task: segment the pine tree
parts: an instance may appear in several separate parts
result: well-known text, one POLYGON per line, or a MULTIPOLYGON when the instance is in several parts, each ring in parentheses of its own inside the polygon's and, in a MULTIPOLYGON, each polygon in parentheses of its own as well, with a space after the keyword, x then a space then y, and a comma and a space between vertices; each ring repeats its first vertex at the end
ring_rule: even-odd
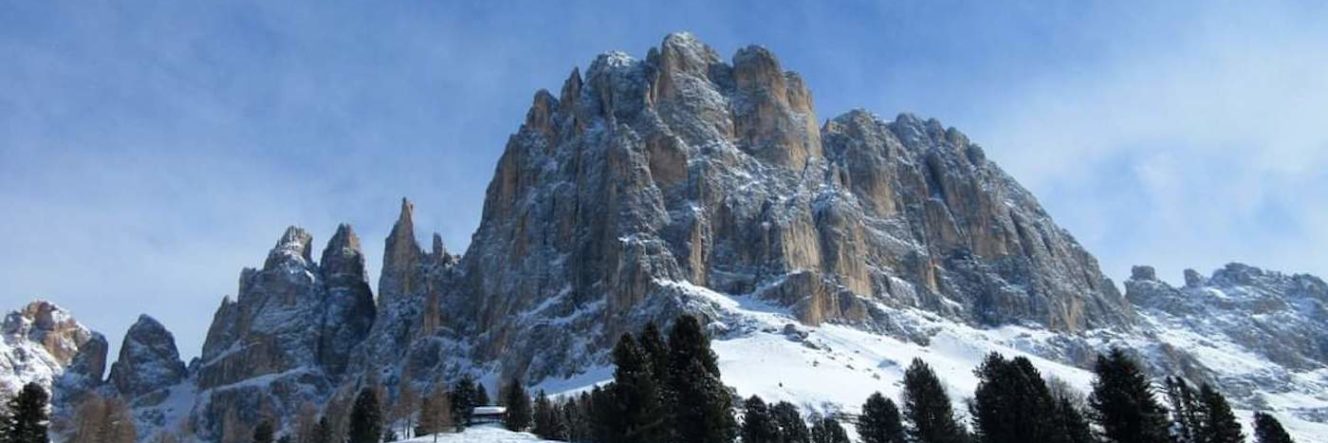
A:
POLYGON ((10 400, 8 405, 9 417, 3 431, 4 443, 48 443, 47 432, 49 421, 47 410, 49 399, 47 391, 35 382, 30 382, 24 386, 16 396, 10 400))
POLYGON ((1207 383, 1201 386, 1199 393, 1199 402, 1202 406, 1201 418, 1202 424, 1196 433, 1196 442, 1201 443, 1244 443, 1244 437, 1241 427, 1225 398, 1207 383))
POLYGON ((811 429, 811 439, 812 443, 851 443, 846 432, 836 419, 830 417, 813 418, 813 425, 811 429))
POLYGON ((1089 423, 1080 410, 1069 398, 1061 397, 1057 401, 1057 406, 1054 412, 1054 420, 1059 423, 1059 427, 1064 433, 1062 438, 1058 441, 1062 443, 1095 443, 1089 423))
POLYGON ((668 344, 669 354, 669 390, 671 398, 670 413, 674 435, 672 440, 681 443, 709 443, 730 442, 736 437, 737 425, 732 410, 732 397, 727 388, 722 384, 716 356, 710 347, 710 343, 696 317, 685 315, 679 318, 670 332, 668 344))
POLYGON ((655 378, 656 385, 662 388, 668 383, 669 352, 667 343, 661 332, 654 322, 649 322, 640 335, 639 344, 649 363, 650 369, 655 378))
POLYGON ((979 381, 970 409, 979 441, 986 443, 1014 443, 1032 441, 1059 443, 1066 441, 1066 433, 1061 422, 1055 419, 1056 403, 1041 375, 1028 359, 1021 356, 1009 361, 997 353, 990 353, 974 372, 979 381))
POLYGON ((253 434, 253 443, 274 443, 274 437, 275 431, 271 422, 263 419, 255 428, 253 434))
POLYGON ((1277 419, 1268 413, 1260 412, 1256 412, 1254 416, 1255 440, 1256 443, 1294 443, 1294 441, 1285 430, 1277 419))
POLYGON ((894 402, 884 397, 879 391, 869 396, 862 408, 862 412, 857 427, 859 436, 864 443, 905 443, 905 435, 899 411, 894 402))
POLYGON ((621 426, 616 422, 621 418, 618 413, 617 401, 608 389, 603 389, 596 385, 590 392, 588 406, 588 414, 590 418, 590 440, 597 442, 613 442, 618 437, 621 426))
POLYGON ((591 436, 589 429, 589 419, 586 413, 586 406, 588 403, 589 394, 583 392, 579 397, 565 399, 560 408, 566 428, 566 435, 567 441, 576 443, 585 442, 589 440, 591 436))
POLYGON ((473 378, 468 374, 464 374, 461 379, 456 382, 450 394, 450 401, 452 408, 453 422, 458 429, 462 429, 469 424, 469 420, 471 413, 477 402, 477 390, 473 378))
POLYGON ((540 390, 537 394, 534 403, 534 409, 533 416, 534 424, 532 433, 546 440, 560 440, 566 437, 559 436, 559 414, 554 403, 548 397, 544 391, 540 390))
POLYGON ((779 434, 783 443, 810 443, 810 432, 800 412, 795 405, 785 401, 781 401, 770 408, 772 417, 779 429, 779 434))
POLYGON ((759 396, 752 396, 744 402, 743 422, 740 429, 741 442, 746 443, 779 443, 781 440, 778 426, 775 422, 765 402, 759 396))
POLYGON ((474 406, 487 406, 492 404, 491 400, 486 389, 482 383, 477 383, 475 387, 474 406))
POLYGON ((660 442, 665 440, 665 423, 660 403, 659 391, 647 356, 630 334, 623 334, 612 352, 615 365, 614 381, 608 388, 609 395, 614 399, 613 406, 616 410, 610 421, 606 423, 614 441, 625 442, 660 442))
POLYGON ((380 439, 383 434, 382 414, 379 399, 374 389, 364 388, 359 393, 354 403, 351 413, 348 434, 348 443, 379 443, 380 439))
POLYGON ((504 391, 504 402, 507 408, 503 420, 506 427, 510 430, 519 432, 525 430, 531 426, 532 418, 531 401, 523 385, 519 379, 514 377, 504 391))
POLYGON ((1184 380, 1178 377, 1166 377, 1165 382, 1166 395, 1170 404, 1171 415, 1173 424, 1172 429, 1172 435, 1175 443, 1196 443, 1196 434, 1202 425, 1199 418, 1201 406, 1197 403, 1198 399, 1193 390, 1184 380))
POLYGON ((1169 443, 1167 412, 1157 401, 1145 375, 1137 363, 1119 349, 1112 349, 1108 354, 1099 356, 1094 367, 1095 379, 1089 401, 1094 413, 1093 419, 1103 428, 1103 436, 1109 443, 1169 443))
POLYGON ((954 411, 948 396, 931 367, 921 360, 915 358, 905 372, 903 403, 903 415, 909 425, 908 433, 915 443, 963 443, 967 434, 954 417, 954 411))

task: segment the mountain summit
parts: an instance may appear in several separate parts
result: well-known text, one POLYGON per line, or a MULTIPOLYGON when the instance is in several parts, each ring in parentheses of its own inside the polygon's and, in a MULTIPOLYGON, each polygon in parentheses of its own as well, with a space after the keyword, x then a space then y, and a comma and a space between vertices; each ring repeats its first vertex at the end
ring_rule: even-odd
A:
POLYGON ((903 362, 916 357, 930 361, 957 392, 973 392, 972 366, 988 351, 1031 357, 1043 371, 1082 389, 1092 377, 1084 370, 1097 353, 1117 345, 1135 350, 1155 375, 1181 374, 1195 381, 1220 380, 1241 408, 1283 408, 1311 427, 1328 417, 1323 284, 1318 278, 1277 274, 1235 264, 1206 279, 1193 272, 1182 289, 1157 281, 1150 268, 1138 267, 1123 296, 1086 250, 1054 222, 1034 198, 960 131, 906 113, 887 121, 859 109, 822 122, 816 115, 810 88, 764 47, 742 48, 728 61, 687 33, 671 34, 641 60, 616 51, 598 56, 583 73, 575 68, 557 93, 540 90, 499 160, 485 197, 482 219, 465 254, 451 255, 436 234, 427 252, 416 238, 412 203, 405 200, 387 239, 375 299, 357 235, 342 224, 315 261, 313 235, 298 227, 287 228, 258 269, 243 269, 235 298, 226 297, 214 315, 200 358, 184 368, 169 331, 146 315, 131 329, 108 381, 102 382, 106 340, 74 323, 44 320, 41 305, 10 316, 5 337, 44 345, 55 365, 42 374, 56 380, 57 416, 66 418, 83 392, 132 399, 141 439, 183 428, 206 442, 232 438, 265 418, 290 426, 297 414, 324 414, 338 430, 359 388, 380 385, 389 403, 470 375, 491 386, 515 376, 558 393, 603 381, 608 352, 620 335, 688 313, 700 315, 715 340, 726 382, 739 391, 827 412, 856 409, 866 391, 897 392, 903 362), (1270 342, 1296 338, 1293 346, 1276 350, 1270 342))

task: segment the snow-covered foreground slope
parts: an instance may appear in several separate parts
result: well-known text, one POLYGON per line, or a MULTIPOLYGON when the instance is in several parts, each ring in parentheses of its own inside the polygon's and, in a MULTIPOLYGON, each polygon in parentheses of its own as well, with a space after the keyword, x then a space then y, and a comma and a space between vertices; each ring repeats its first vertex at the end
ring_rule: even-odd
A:
POLYGON ((399 443, 520 443, 547 442, 531 434, 513 432, 496 425, 483 425, 469 428, 462 433, 445 433, 418 437, 399 441, 399 443))
MULTIPOLYGON (((754 296, 729 296, 685 283, 668 283, 675 286, 693 306, 717 319, 710 325, 717 337, 712 344, 719 357, 724 381, 744 396, 757 395, 768 401, 788 401, 800 406, 805 412, 857 414, 865 398, 875 390, 898 400, 902 388, 903 372, 914 357, 930 363, 945 384, 961 417, 966 415, 964 404, 978 384, 972 371, 989 352, 1028 357, 1047 377, 1057 377, 1085 394, 1090 390, 1093 377, 1090 371, 1043 357, 1055 352, 1051 343, 1064 337, 1045 330, 1011 326, 994 329, 979 329, 951 322, 928 313, 912 310, 895 311, 901 324, 909 324, 911 330, 925 331, 919 343, 846 326, 828 324, 817 327, 801 326, 787 310, 769 304, 754 296)), ((1328 442, 1328 425, 1302 420, 1280 412, 1278 417, 1300 442, 1328 442)), ((541 386, 552 392, 574 392, 611 377, 610 371, 594 371, 602 377, 581 377, 577 380, 550 380, 541 386)), ((1273 412, 1300 404, 1319 404, 1324 400, 1301 394, 1263 394, 1273 412)), ((1090 340, 1105 343, 1137 342, 1142 347, 1146 339, 1089 333, 1090 340)), ((1238 410, 1250 436, 1249 426, 1253 411, 1238 410)))

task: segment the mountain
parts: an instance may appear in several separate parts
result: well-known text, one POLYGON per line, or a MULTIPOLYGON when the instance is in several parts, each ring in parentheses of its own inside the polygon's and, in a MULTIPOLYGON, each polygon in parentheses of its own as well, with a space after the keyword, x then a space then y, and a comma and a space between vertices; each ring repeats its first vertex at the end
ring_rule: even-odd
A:
POLYGON ((88 380, 99 380, 105 368, 107 347, 106 339, 75 320, 68 312, 56 305, 45 301, 35 301, 22 308, 7 314, 0 328, 3 337, 0 341, 0 397, 7 398, 16 394, 23 385, 33 381, 49 387, 67 373, 71 384, 86 384, 88 380))
POLYGON ((242 270, 236 296, 221 300, 199 359, 184 367, 168 330, 146 316, 131 328, 108 380, 101 380, 106 350, 90 331, 74 353, 65 345, 57 389, 57 414, 65 417, 85 392, 129 400, 144 440, 180 430, 207 442, 237 436, 262 419, 274 419, 289 430, 298 412, 326 412, 336 428, 359 388, 380 385, 391 402, 406 388, 421 394, 470 373, 489 386, 516 375, 551 392, 575 391, 609 378, 607 352, 620 335, 685 312, 701 315, 714 339, 725 381, 743 394, 793 402, 808 410, 853 412, 871 390, 897 395, 904 365, 915 356, 930 361, 959 402, 977 383, 970 371, 988 351, 1029 356, 1042 370, 1079 389, 1088 390, 1092 357, 1115 345, 1133 350, 1155 375, 1180 374, 1194 381, 1216 381, 1247 416, 1254 409, 1273 409, 1306 442, 1328 433, 1323 281, 1232 264, 1207 278, 1187 274, 1185 287, 1173 288, 1141 266, 1124 282, 1125 294, 1101 272, 1095 258, 1053 221, 1032 195, 985 156, 983 149, 957 130, 904 113, 890 121, 858 109, 824 121, 817 118, 808 86, 762 47, 741 48, 728 62, 689 34, 672 34, 640 60, 618 52, 601 55, 583 72, 575 68, 557 93, 538 91, 520 128, 509 139, 486 192, 481 222, 464 254, 452 255, 435 233, 427 251, 416 238, 412 202, 405 201, 387 238, 375 298, 357 234, 342 224, 315 261, 313 235, 297 227, 286 229, 259 268, 242 270))

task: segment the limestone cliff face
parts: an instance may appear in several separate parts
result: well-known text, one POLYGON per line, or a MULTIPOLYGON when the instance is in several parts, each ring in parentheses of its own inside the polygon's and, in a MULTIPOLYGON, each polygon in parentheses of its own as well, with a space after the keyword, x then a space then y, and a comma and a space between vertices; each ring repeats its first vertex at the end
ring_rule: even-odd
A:
POLYGON ((176 385, 185 379, 188 375, 184 364, 180 359, 173 335, 160 322, 146 315, 141 315, 127 332, 120 348, 118 359, 111 367, 109 379, 119 395, 130 400, 176 385))
POLYGON ((46 386, 63 383, 71 391, 79 391, 97 387, 106 365, 107 342, 104 337, 81 324, 62 308, 48 301, 34 301, 15 311, 9 312, 0 324, 0 395, 13 395, 26 383, 36 382, 46 386))
POLYGON ((1205 277, 1192 270, 1185 271, 1185 286, 1175 287, 1158 279, 1150 266, 1135 267, 1131 278, 1125 282, 1126 296, 1161 327, 1196 331, 1214 341, 1224 339, 1262 356, 1286 369, 1303 371, 1320 369, 1328 365, 1328 288, 1324 281, 1314 276, 1302 274, 1288 275, 1233 262, 1205 277))
POLYGON ((808 87, 766 50, 755 46, 740 50, 729 63, 688 34, 673 34, 641 61, 617 52, 599 56, 583 76, 574 70, 557 97, 540 90, 520 130, 511 137, 487 191, 482 222, 459 266, 463 272, 442 300, 458 316, 449 326, 480 337, 476 358, 503 360, 506 371, 529 371, 537 377, 575 369, 574 356, 605 348, 612 337, 649 319, 663 319, 682 306, 661 283, 684 282, 731 294, 755 294, 793 307, 804 322, 878 323, 877 305, 923 308, 975 324, 1029 323, 1066 331, 1129 324, 1130 306, 1098 269, 1097 262, 1045 213, 1033 197, 991 162, 961 132, 905 115, 889 123, 857 110, 819 126, 808 87))
POLYGON ((321 264, 312 260, 312 236, 300 228, 290 227, 269 253, 262 269, 244 269, 236 299, 224 299, 209 329, 197 370, 197 387, 202 395, 192 415, 194 427, 203 438, 219 438, 222 430, 221 419, 229 414, 248 424, 256 423, 261 414, 277 411, 293 411, 304 402, 321 402, 328 397, 349 365, 350 353, 367 335, 376 313, 367 279, 359 241, 349 226, 341 225, 324 250, 321 264))

